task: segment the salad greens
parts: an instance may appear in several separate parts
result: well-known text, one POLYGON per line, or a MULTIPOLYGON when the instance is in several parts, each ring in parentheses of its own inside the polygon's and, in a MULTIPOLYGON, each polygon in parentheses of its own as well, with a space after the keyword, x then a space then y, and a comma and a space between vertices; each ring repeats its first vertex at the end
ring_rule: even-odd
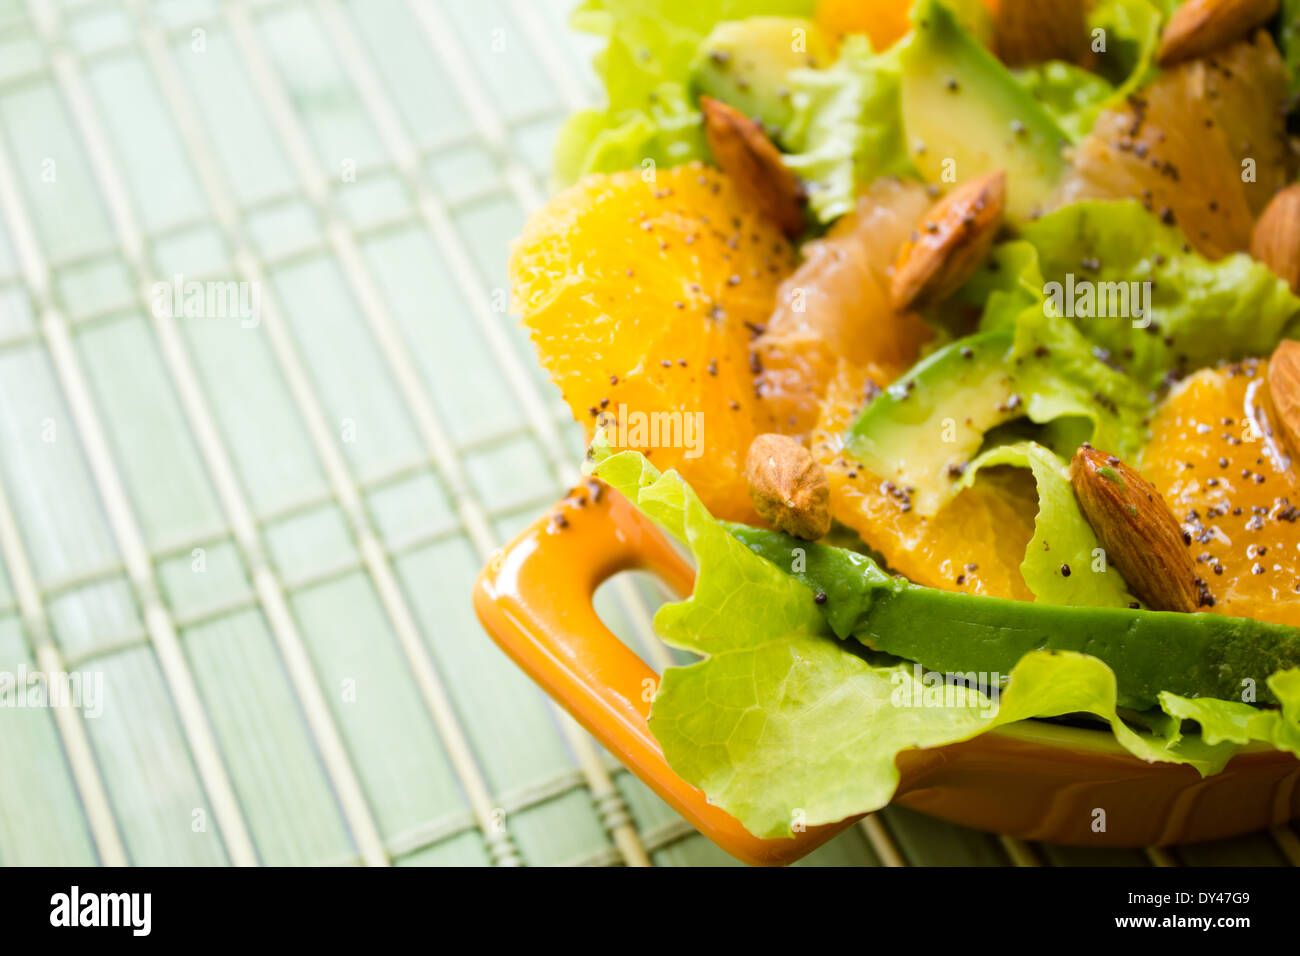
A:
MULTIPOLYGON (((933 352, 867 404, 844 435, 845 451, 875 474, 890 476, 925 517, 994 467, 1025 468, 1039 496, 1033 534, 1019 568, 1034 603, 927 589, 890 574, 861 552, 714 519, 684 480, 631 450, 614 454, 598 431, 588 468, 690 549, 698 568, 694 594, 658 610, 654 626, 665 641, 702 659, 664 672, 649 723, 672 768, 757 835, 771 837, 877 809, 891 800, 900 778, 894 760, 903 750, 944 746, 1029 718, 1092 715, 1130 754, 1216 774, 1242 745, 1261 743, 1300 754, 1300 630, 1250 619, 1143 611, 1078 506, 1067 459, 1083 440, 1130 459, 1141 452, 1154 399, 1182 375, 1224 360, 1268 353, 1300 323, 1300 299, 1266 267, 1242 252, 1212 262, 1190 250, 1183 235, 1134 200, 1075 202, 1048 213, 1069 163, 1063 146, 1083 140, 1104 110, 1131 97, 1155 77, 1160 30, 1180 0, 1098 0, 1089 7, 1090 55, 1081 64, 1045 62, 1011 72, 990 53, 986 10, 974 0, 917 0, 912 32, 885 50, 854 34, 838 45, 815 35, 816 58, 779 50, 791 18, 813 18, 817 0, 584 0, 573 23, 605 41, 595 61, 607 102, 569 118, 557 145, 557 178, 566 183, 586 174, 708 158, 697 98, 710 94, 760 121, 804 186, 814 224, 824 227, 852 209, 862 188, 884 175, 953 183, 943 163, 961 167, 961 181, 994 169, 1008 170, 1007 221, 1014 229, 950 301, 927 316, 945 329, 933 352), (761 18, 773 43, 766 54, 755 30, 761 18)), ((1278 32, 1294 99, 1300 90, 1300 0, 1284 0, 1278 32)))
POLYGON ((1282 0, 1281 9, 1279 16, 1279 45, 1289 76, 1289 101, 1293 107, 1300 94, 1300 0, 1282 0))
MULTIPOLYGON (((862 594, 893 581, 862 554, 751 529, 731 528, 714 520, 676 472, 660 473, 637 451, 612 454, 599 434, 592 452, 594 472, 690 549, 698 568, 695 592, 684 601, 664 606, 655 616, 655 628, 669 644, 701 655, 702 661, 665 670, 651 711, 650 728, 674 770, 760 837, 790 836, 796 823, 811 826, 874 810, 889 802, 900 780, 894 760, 901 751, 956 743, 1022 719, 1088 713, 1105 721, 1123 748, 1146 760, 1189 764, 1203 774, 1218 773, 1242 743, 1258 740, 1300 754, 1300 668, 1267 676, 1267 687, 1282 704, 1281 710, 1262 712, 1236 702, 1196 700, 1166 692, 1160 695, 1159 734, 1137 729, 1120 717, 1115 673, 1098 658, 1067 651, 1032 651, 1021 656, 1002 681, 979 686, 952 686, 910 664, 880 656, 844 638, 867 603, 862 594), (1182 723, 1205 718, 1204 739, 1182 723), (813 598, 818 589, 829 595, 822 605, 813 598)), ((1016 604, 944 592, 930 592, 966 602, 1016 604)))
POLYGON ((1074 64, 1054 60, 1013 71, 1013 75, 1048 111, 1073 142, 1078 143, 1091 129, 1101 111, 1124 98, 1150 81, 1157 72, 1154 62, 1162 23, 1177 4, 1177 0, 1101 0, 1089 11, 1087 23, 1092 57, 1087 68, 1074 64))
POLYGON ((575 28, 604 37, 607 43, 595 59, 595 68, 608 98, 604 109, 583 110, 570 117, 559 135, 555 158, 556 178, 566 184, 590 172, 606 172, 640 167, 647 159, 666 166, 708 157, 698 113, 688 91, 689 79, 699 44, 718 22, 754 16, 812 16, 816 0, 715 0, 706 4, 694 0, 586 0, 572 15, 575 28))
MULTIPOLYGON (((574 113, 559 135, 555 164, 557 181, 565 185, 590 172, 608 172, 638 167, 648 161, 668 165, 709 157, 691 84, 711 30, 723 23, 761 17, 810 17, 815 12, 816 0, 724 0, 705 4, 684 0, 586 0, 573 15, 574 26, 606 41, 594 64, 607 94, 605 107, 574 113)), ((900 89, 902 51, 912 42, 910 36, 884 51, 873 51, 865 36, 847 37, 836 60, 820 68, 790 69, 783 85, 789 102, 755 105, 756 116, 778 109, 792 117, 788 125, 776 131, 788 165, 806 181, 812 211, 820 223, 829 223, 850 209, 857 189, 882 175, 916 175, 904 138, 900 89)), ((1171 0, 1102 0, 1089 15, 1094 59, 1091 70, 1055 61, 1013 72, 997 67, 1009 83, 1023 86, 1073 142, 1085 136, 1103 107, 1123 97, 1151 77, 1160 24, 1171 0)), ((985 12, 979 2, 944 0, 955 12, 952 27, 960 34, 983 34, 976 15, 985 12)))
POLYGON ((1066 318, 1100 356, 1150 389, 1159 386, 1169 373, 1183 374, 1221 360, 1269 353, 1300 314, 1300 300, 1265 266, 1241 252, 1213 262, 1188 249, 1179 229, 1162 223, 1136 201, 1077 201, 1022 227, 1019 239, 1001 245, 958 295, 961 302, 988 301, 980 327, 1000 328, 1021 315, 1017 310, 1035 307, 1066 318), (1138 315, 1138 302, 1149 304, 1149 314, 1138 315))
POLYGON ((1013 71, 1014 79, 1036 100, 1046 109, 1061 130, 1066 133, 1072 143, 1078 143, 1091 129, 1099 112, 1115 96, 1115 87, 1101 75, 1073 64, 1054 60, 1013 71))
POLYGON ((826 70, 807 69, 794 71, 789 76, 795 115, 781 141, 788 152, 784 162, 806 183, 810 207, 820 222, 829 223, 852 209, 860 186, 885 175, 912 175, 914 171, 906 151, 899 100, 901 69, 896 47, 877 55, 865 36, 850 36, 843 43, 838 60, 826 70))
POLYGON ((981 468, 1002 465, 1028 468, 1034 477, 1038 495, 1038 510, 1035 520, 1035 530, 1020 568, 1026 584, 1037 600, 1052 604, 1127 607, 1135 603, 1120 574, 1107 564, 1099 541, 1080 509, 1070 482, 1068 461, 1037 442, 1020 442, 992 447, 970 463, 961 481, 961 487, 972 485, 981 468), (1075 568, 1088 569, 1089 573, 1062 575, 1062 564, 1075 568))
POLYGON ((1095 357, 1092 345, 1067 321, 1036 305, 1019 311, 1009 327, 994 327, 958 340, 929 355, 867 404, 843 436, 846 450, 875 474, 888 475, 898 484, 910 487, 910 502, 921 515, 934 515, 958 490, 962 473, 996 428, 1023 419, 1042 426, 1041 440, 1059 454, 1070 454, 1084 440, 1126 456, 1134 455, 1145 441, 1144 419, 1151 406, 1146 393, 1130 378, 1095 357))

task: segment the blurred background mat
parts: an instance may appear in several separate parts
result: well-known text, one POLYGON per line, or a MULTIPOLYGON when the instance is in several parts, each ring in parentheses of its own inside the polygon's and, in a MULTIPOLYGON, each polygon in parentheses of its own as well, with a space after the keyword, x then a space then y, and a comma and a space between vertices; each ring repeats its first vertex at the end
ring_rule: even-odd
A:
MULTIPOLYGON (((487 639, 470 609, 470 583, 490 552, 531 521, 575 479, 583 441, 507 311, 506 245, 545 194, 552 140, 567 112, 595 99, 588 40, 568 31, 566 0, 24 2, 0 0, 0 673, 73 671, 100 692, 96 708, 0 706, 0 864, 716 864, 729 862, 555 708, 487 639)), ((1291 826, 1237 841, 1165 851, 1106 852, 1036 846, 963 830, 893 807, 856 826, 804 862, 811 864, 1297 863, 1300 845, 1291 826)), ((657 667, 671 659, 648 630, 658 588, 628 575, 601 590, 601 611, 657 667)))

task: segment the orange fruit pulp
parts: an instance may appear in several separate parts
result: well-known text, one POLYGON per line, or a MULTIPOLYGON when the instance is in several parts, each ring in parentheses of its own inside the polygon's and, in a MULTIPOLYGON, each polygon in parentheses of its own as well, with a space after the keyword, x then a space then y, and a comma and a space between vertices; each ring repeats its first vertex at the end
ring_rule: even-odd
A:
POLYGON ((511 275, 516 307, 530 331, 541 360, 577 418, 593 429, 598 422, 606 424, 613 445, 641 450, 659 469, 677 468, 715 516, 757 523, 743 475, 744 456, 753 437, 776 427, 754 384, 749 344, 770 314, 778 283, 795 268, 794 251, 779 231, 742 202, 729 178, 717 170, 693 163, 644 175, 641 170, 589 177, 554 198, 529 220, 511 255, 511 275))
POLYGON ((1140 470, 1160 492, 1188 533, 1197 569, 1215 600, 1212 612, 1300 626, 1300 484, 1287 459, 1287 451, 1272 428, 1264 362, 1251 360, 1195 373, 1173 391, 1162 404, 1151 422, 1151 437, 1140 458, 1140 470))

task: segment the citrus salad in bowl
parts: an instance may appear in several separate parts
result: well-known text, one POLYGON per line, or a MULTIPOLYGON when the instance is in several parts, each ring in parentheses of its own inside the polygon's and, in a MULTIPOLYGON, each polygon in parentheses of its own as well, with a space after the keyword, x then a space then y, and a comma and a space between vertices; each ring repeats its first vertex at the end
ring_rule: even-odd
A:
POLYGON ((1243 747, 1300 754, 1300 192, 1289 120, 1300 86, 1300 3, 1268 0, 792 0, 586 0, 573 19, 604 43, 595 63, 608 100, 569 119, 556 146, 557 194, 528 221, 510 256, 514 303, 546 369, 591 440, 585 467, 686 546, 698 572, 692 595, 657 612, 656 632, 700 660, 666 670, 656 690, 648 725, 672 769, 759 837, 789 836, 793 825, 829 823, 884 806, 898 785, 897 754, 965 740, 1017 721, 1046 720, 1094 728, 1136 757, 1218 774, 1243 747))

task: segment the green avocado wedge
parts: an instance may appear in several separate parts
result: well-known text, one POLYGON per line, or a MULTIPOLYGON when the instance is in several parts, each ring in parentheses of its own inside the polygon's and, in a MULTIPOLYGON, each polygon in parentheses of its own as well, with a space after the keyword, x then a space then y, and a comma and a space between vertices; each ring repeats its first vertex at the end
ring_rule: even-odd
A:
POLYGON ((803 18, 758 16, 718 23, 702 43, 691 68, 690 87, 695 97, 707 95, 730 105, 759 122, 775 139, 785 129, 793 114, 788 73, 793 69, 825 68, 833 59, 830 49, 814 22, 803 18))
POLYGON ((1067 168, 1063 150, 1069 138, 1039 101, 1015 80, 1006 68, 961 26, 957 18, 939 0, 920 0, 913 9, 914 34, 902 55, 901 103, 911 159, 929 183, 963 182, 996 169, 1007 170, 1007 216, 1014 222, 1026 221, 1048 197, 1067 168))
POLYGON ((916 585, 885 573, 865 555, 732 523, 727 530, 749 548, 826 598, 817 605, 838 637, 853 637, 870 649, 914 661, 930 671, 1008 675, 1020 659, 1032 651, 1075 651, 1104 661, 1116 674, 1120 706, 1143 710, 1156 706, 1162 690, 1186 697, 1241 701, 1251 689, 1261 702, 1275 702, 1265 680, 1277 671, 1300 664, 1300 629, 1243 618, 1107 607, 1066 607, 949 592, 916 585))
POLYGON ((928 356, 868 402, 844 434, 845 451, 879 477, 904 490, 910 507, 923 517, 935 514, 958 490, 964 472, 994 427, 1022 417, 1039 426, 1053 425, 1052 445, 1058 454, 1067 455, 1083 440, 1124 457, 1133 456, 1145 441, 1145 418, 1149 413, 1150 397, 1132 380, 1098 360, 1087 341, 1068 321, 1032 306, 1021 313, 1012 326, 992 329, 952 342, 928 356))
POLYGON ((877 475, 908 491, 911 506, 921 515, 932 515, 953 495, 964 469, 979 449, 986 431, 1025 413, 1006 359, 1014 343, 1011 329, 1000 329, 964 338, 933 353, 873 399, 860 414, 845 436, 847 451, 877 475))

